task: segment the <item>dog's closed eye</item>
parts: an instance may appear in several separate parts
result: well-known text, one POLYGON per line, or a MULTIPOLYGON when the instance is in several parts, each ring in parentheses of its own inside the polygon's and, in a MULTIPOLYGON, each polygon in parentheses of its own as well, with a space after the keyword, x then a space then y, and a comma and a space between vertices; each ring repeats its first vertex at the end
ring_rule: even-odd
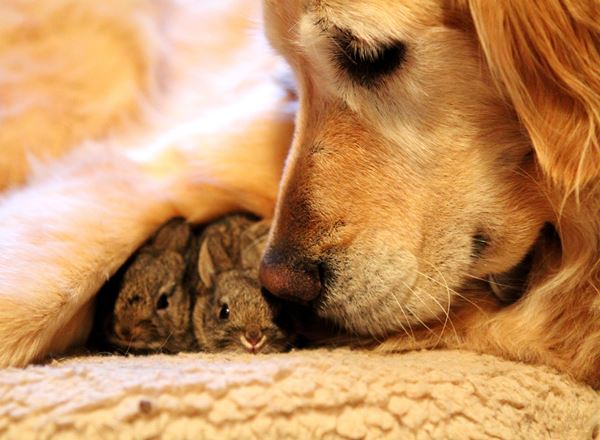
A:
POLYGON ((362 43, 348 31, 340 30, 333 38, 335 45, 335 54, 334 58, 340 69, 344 71, 351 79, 362 86, 367 87, 372 86, 384 77, 390 74, 400 67, 405 60, 406 56, 406 45, 400 41, 387 42, 377 46, 366 46, 362 43))

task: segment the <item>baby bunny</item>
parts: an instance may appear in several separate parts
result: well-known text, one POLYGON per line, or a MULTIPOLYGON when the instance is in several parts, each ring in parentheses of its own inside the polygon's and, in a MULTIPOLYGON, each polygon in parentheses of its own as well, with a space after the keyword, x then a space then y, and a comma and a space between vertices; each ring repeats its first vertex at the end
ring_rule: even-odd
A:
POLYGON ((113 310, 104 321, 104 332, 106 338, 111 345, 130 351, 159 351, 173 353, 181 351, 197 349, 191 322, 191 312, 193 305, 193 297, 200 287, 197 272, 198 238, 193 234, 192 226, 180 219, 174 219, 162 226, 152 238, 136 252, 125 269, 113 310))
POLYGON ((258 265, 266 242, 269 226, 266 222, 253 222, 246 217, 234 214, 208 226, 204 232, 198 260, 198 271, 203 284, 209 288, 207 293, 198 297, 193 314, 193 327, 199 346, 204 350, 213 352, 222 351, 231 351, 255 353, 268 353, 285 351, 291 348, 290 338, 276 324, 278 311, 275 305, 267 301, 262 294, 258 278, 258 265))

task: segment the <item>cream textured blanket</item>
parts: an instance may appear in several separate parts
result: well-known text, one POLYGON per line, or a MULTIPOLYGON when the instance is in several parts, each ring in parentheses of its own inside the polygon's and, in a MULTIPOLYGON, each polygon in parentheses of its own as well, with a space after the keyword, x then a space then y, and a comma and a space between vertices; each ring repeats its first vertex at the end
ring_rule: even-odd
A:
POLYGON ((300 351, 287 354, 261 356, 189 354, 142 357, 84 357, 56 361, 49 365, 1 371, 0 376, 0 435, 4 438, 77 438, 96 439, 125 438, 148 439, 154 438, 267 439, 304 438, 389 439, 593 439, 599 436, 600 397, 592 389, 574 383, 548 369, 516 364, 488 356, 453 351, 417 352, 394 356, 339 350, 331 351, 300 351))

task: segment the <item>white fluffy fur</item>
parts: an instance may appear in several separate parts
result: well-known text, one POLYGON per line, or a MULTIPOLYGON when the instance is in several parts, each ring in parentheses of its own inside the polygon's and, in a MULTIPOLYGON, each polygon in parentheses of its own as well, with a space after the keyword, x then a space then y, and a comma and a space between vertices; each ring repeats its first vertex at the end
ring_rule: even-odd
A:
POLYGON ((272 213, 281 168, 292 130, 288 99, 274 80, 277 62, 265 49, 251 18, 257 16, 258 2, 232 1, 225 7, 219 1, 83 0, 55 0, 43 3, 9 0, 0 3, 0 98, 9 103, 0 115, 0 189, 6 192, 0 202, 0 366, 23 365, 82 342, 88 333, 94 295, 102 284, 158 225, 173 215, 183 215, 198 222, 231 210, 245 209, 267 217, 272 213))

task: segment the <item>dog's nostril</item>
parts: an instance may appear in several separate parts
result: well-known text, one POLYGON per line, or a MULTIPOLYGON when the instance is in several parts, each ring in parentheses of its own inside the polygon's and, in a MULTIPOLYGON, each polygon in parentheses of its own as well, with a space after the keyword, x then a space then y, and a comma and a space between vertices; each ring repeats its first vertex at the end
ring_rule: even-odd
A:
POLYGON ((317 298, 320 294, 322 285, 321 280, 322 271, 318 264, 300 261, 284 262, 275 252, 271 251, 266 254, 261 264, 260 271, 260 281, 264 288, 274 295, 281 298, 302 302, 308 302, 317 298))

